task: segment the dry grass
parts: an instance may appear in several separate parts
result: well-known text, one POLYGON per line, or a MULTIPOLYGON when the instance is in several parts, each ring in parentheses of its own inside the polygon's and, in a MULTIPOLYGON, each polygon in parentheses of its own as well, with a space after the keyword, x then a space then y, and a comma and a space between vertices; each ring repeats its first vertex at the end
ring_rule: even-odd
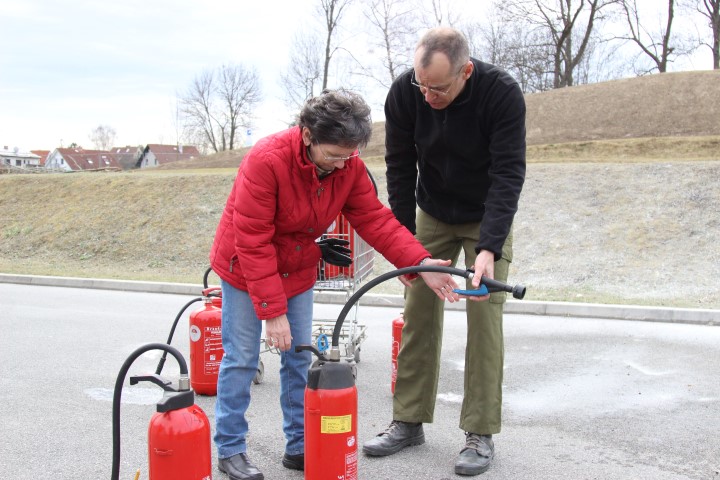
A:
POLYGON ((716 136, 720 134, 720 70, 657 74, 637 78, 617 80, 550 91, 527 96, 527 137, 529 145, 597 140, 655 137, 698 136, 716 136))
POLYGON ((207 265, 207 252, 234 175, 225 173, 185 174, 168 173, 151 175, 125 173, 105 174, 0 176, 0 205, 4 206, 0 222, 0 271, 15 273, 186 282, 200 278, 207 265), (24 208, 4 208, 21 204, 24 208))
POLYGON ((529 163, 557 162, 584 163, 592 162, 603 163, 636 163, 640 162, 693 161, 716 160, 720 158, 720 136, 702 136, 698 137, 659 137, 613 140, 573 142, 558 144, 529 145, 527 155, 529 163))
MULTIPOLYGON (((524 283, 529 287, 527 299, 720 308, 720 250, 715 236, 720 227, 720 118, 716 118, 705 135, 656 138, 631 138, 533 144, 528 151, 528 174, 515 224, 515 261, 511 270, 511 281, 524 283)), ((199 283, 207 266, 207 255, 221 212, 244 151, 233 151, 164 169, 151 169, 138 172, 53 175, 0 175, 0 272, 11 273, 199 283)), ((382 154, 382 123, 365 152, 365 158, 378 183, 382 200, 387 202, 382 154)), ((401 293, 399 282, 391 281, 376 287, 375 292, 401 293)), ((592 112, 594 105, 579 94, 574 104, 592 112)), ((375 274, 391 269, 382 258, 377 258, 375 274)), ((700 108, 688 101, 685 111, 694 112, 700 108)), ((663 98, 663 92, 655 92, 654 98, 663 98)), ((575 91, 588 92, 589 86, 575 91)))

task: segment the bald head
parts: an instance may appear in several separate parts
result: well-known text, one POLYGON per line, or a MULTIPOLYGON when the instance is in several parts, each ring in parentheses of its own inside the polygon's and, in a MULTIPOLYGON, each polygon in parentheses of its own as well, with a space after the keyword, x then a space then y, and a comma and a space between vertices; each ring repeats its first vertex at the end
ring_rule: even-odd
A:
POLYGON ((469 59, 469 48, 467 40, 462 33, 455 29, 448 27, 437 27, 427 31, 420 40, 416 47, 416 61, 419 61, 421 67, 426 68, 433 62, 433 56, 437 53, 441 53, 446 56, 453 69, 460 69, 469 59))

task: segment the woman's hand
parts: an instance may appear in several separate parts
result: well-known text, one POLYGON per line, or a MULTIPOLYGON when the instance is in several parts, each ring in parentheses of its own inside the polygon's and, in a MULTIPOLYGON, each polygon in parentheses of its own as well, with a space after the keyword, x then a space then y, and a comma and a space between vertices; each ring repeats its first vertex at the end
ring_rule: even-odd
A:
POLYGON ((290 349, 292 340, 291 332, 287 316, 284 314, 282 315, 265 321, 266 339, 265 338, 266 343, 269 348, 277 348, 282 351, 287 351, 290 349))
MULTIPOLYGON (((460 297, 457 293, 453 292, 458 286, 452 275, 446 273, 432 272, 421 272, 419 275, 430 289, 441 299, 451 302, 459 301, 460 297)), ((445 260, 428 258, 423 264, 423 266, 450 266, 451 260, 445 260)), ((408 287, 412 287, 412 282, 402 275, 399 280, 408 287)))

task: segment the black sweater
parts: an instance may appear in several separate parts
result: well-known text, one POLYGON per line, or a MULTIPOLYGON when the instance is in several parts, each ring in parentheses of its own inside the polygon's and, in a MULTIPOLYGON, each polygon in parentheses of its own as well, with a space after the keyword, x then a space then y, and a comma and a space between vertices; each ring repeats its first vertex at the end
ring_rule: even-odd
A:
POLYGON ((434 110, 426 103, 418 88, 410 84, 412 69, 400 75, 392 84, 385 103, 387 186, 391 208, 401 223, 415 233, 415 205, 442 222, 452 224, 482 221, 476 251, 489 250, 499 259, 502 247, 510 231, 525 177, 525 103, 521 89, 512 77, 497 67, 472 59, 474 70, 459 96, 444 110, 434 110))

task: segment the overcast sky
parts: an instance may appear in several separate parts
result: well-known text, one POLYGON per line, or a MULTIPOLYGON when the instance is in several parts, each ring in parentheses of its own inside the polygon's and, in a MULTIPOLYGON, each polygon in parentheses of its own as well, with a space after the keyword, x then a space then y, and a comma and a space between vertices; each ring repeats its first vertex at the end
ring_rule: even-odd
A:
MULTIPOLYGON (((315 25, 317 0, 70 0, 0 0, 0 103, 0 145, 25 151, 40 149, 51 150, 74 142, 87 148, 94 148, 88 134, 99 124, 109 125, 117 131, 115 146, 177 142, 174 114, 177 93, 185 91, 198 74, 225 64, 238 63, 258 70, 264 100, 257 112, 251 140, 285 128, 292 115, 282 103, 283 91, 278 80, 287 63, 291 38, 302 26, 315 25)), ((489 0, 456 0, 455 6, 463 4, 463 15, 478 15, 489 0)), ((381 103, 385 91, 376 98, 366 98, 374 108, 372 120, 382 120, 381 103)), ((360 31, 363 19, 358 16, 351 20, 360 31)), ((640 0, 657 8, 659 0, 640 0)))
POLYGON ((288 115, 280 99, 282 95, 277 80, 286 63, 290 39, 304 18, 310 19, 312 0, 277 0, 255 1, 227 0, 118 0, 108 1, 74 0, 0 0, 0 31, 4 32, 0 46, 0 147, 50 150, 73 142, 92 149, 89 132, 100 124, 110 125, 117 131, 116 146, 176 142, 176 136, 173 116, 176 92, 184 91, 201 71, 229 63, 240 63, 258 70, 265 100, 258 114, 258 124, 252 136, 267 134, 285 127, 288 115))

